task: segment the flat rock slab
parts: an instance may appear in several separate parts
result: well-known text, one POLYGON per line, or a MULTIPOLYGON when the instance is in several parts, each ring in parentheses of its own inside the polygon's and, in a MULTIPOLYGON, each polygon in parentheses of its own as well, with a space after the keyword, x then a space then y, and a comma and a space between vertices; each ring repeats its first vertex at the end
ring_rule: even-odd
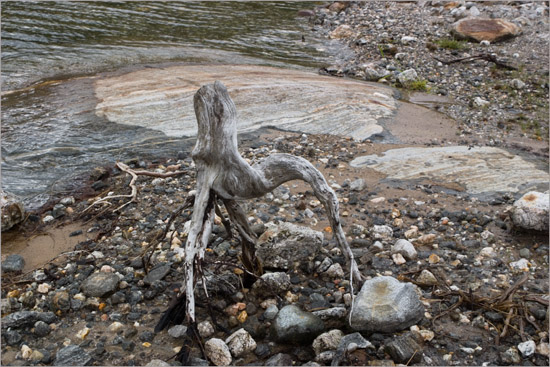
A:
POLYGON ((424 315, 424 308, 415 290, 415 286, 409 283, 402 283, 393 277, 385 276, 381 276, 366 281, 363 285, 360 291, 353 301, 353 306, 350 318, 350 325, 354 330, 361 331, 388 333, 399 331, 405 329, 421 320, 424 315))
POLYGON ((452 33, 459 38, 470 39, 480 42, 484 40, 495 42, 507 39, 518 35, 521 33, 521 29, 515 24, 503 19, 496 19, 471 17, 469 18, 462 19, 453 24, 452 33))
POLYGON ((161 68, 150 68, 108 78, 100 79, 95 82, 95 94, 99 102, 96 107, 96 114, 116 123, 145 127, 162 131, 170 137, 196 136, 197 126, 193 105, 193 96, 199 86, 219 80, 226 86, 237 107, 239 132, 252 131, 261 127, 270 126, 285 130, 316 134, 331 134, 351 137, 361 141, 384 131, 379 121, 394 114, 397 103, 390 88, 370 84, 363 82, 330 77, 302 71, 259 66, 241 65, 186 65, 161 68))
POLYGON ((510 192, 514 193, 542 185, 547 185, 549 177, 548 172, 538 169, 536 165, 506 151, 498 148, 488 147, 449 146, 431 148, 413 147, 388 150, 381 156, 373 155, 358 157, 349 164, 353 167, 367 167, 386 174, 388 179, 407 180, 426 178, 437 182, 457 184, 471 194, 479 194, 497 192, 510 192))

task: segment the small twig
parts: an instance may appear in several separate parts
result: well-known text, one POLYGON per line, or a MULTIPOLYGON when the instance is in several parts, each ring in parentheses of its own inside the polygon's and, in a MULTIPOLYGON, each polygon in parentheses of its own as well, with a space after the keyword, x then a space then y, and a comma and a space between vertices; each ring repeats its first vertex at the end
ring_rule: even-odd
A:
POLYGON ((511 307, 509 311, 504 323, 504 327, 501 333, 500 334, 500 338, 504 338, 506 336, 508 328, 510 325, 510 321, 514 313, 515 309, 515 308, 511 307))

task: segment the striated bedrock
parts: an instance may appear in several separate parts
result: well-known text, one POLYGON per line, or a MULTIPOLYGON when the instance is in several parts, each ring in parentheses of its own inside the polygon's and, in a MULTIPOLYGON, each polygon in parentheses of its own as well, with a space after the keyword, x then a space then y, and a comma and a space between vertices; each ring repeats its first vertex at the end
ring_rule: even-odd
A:
POLYGON ((94 86, 97 99, 96 114, 116 123, 146 127, 164 132, 168 137, 195 136, 197 129, 192 96, 201 85, 219 80, 226 86, 238 109, 238 123, 237 128, 239 132, 249 131, 268 126, 284 130, 316 134, 329 134, 352 137, 357 140, 363 140, 384 131, 379 122, 394 115, 397 105, 392 89, 363 82, 323 76, 310 72, 261 66, 241 65, 186 65, 161 68, 149 68, 111 77, 98 79, 94 86))
POLYGON ((542 185, 547 185, 549 176, 547 172, 540 169, 533 163, 500 148, 488 147, 449 146, 445 147, 414 147, 389 150, 380 155, 359 156, 349 164, 354 167, 370 168, 383 173, 390 179, 402 180, 429 179, 440 184, 447 183, 457 184, 465 189, 469 194, 480 194, 496 192, 505 192, 518 193, 528 189, 542 185))

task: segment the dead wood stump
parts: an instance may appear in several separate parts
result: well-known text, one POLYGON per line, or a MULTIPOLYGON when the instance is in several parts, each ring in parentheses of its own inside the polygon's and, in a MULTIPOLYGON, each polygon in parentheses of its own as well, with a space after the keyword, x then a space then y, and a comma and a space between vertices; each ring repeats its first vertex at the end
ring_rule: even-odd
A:
MULTIPOLYGON (((246 269, 260 276, 262 270, 261 265, 255 255, 256 236, 250 228, 244 212, 238 204, 237 200, 256 198, 265 195, 287 181, 298 179, 305 181, 310 184, 316 196, 325 207, 336 239, 345 254, 350 266, 350 283, 353 288, 353 280, 360 282, 362 278, 340 224, 338 200, 335 193, 329 186, 321 173, 309 162, 303 158, 287 154, 274 154, 251 166, 240 155, 237 148, 237 133, 236 129, 237 115, 236 108, 225 87, 220 81, 199 88, 194 97, 194 107, 198 124, 198 132, 196 144, 192 152, 197 172, 196 194, 190 228, 184 252, 184 283, 181 296, 185 294, 185 305, 186 319, 190 324, 195 324, 195 298, 194 294, 197 276, 201 276, 204 256, 216 211, 216 201, 219 197, 226 207, 229 218, 241 236, 243 243, 243 254, 241 259, 246 269)), ((169 315, 165 314, 164 319, 169 315)))

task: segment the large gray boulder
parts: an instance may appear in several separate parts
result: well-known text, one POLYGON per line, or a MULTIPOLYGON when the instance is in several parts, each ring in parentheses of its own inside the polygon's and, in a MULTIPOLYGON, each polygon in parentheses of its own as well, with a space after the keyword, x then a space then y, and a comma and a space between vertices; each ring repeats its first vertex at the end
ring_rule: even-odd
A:
POLYGON ((524 195, 514 203, 511 212, 511 217, 514 225, 520 228, 532 230, 545 231, 549 231, 549 213, 550 199, 549 192, 542 193, 534 191, 530 191, 524 195))
POLYGON ((273 333, 276 340, 282 343, 309 343, 317 336, 323 332, 325 327, 323 321, 318 317, 309 312, 307 312, 294 305, 287 305, 281 309, 273 323, 272 328, 273 333))
POLYGON ((361 290, 354 300, 352 312, 350 318, 350 326, 354 329, 358 331, 389 333, 401 330, 415 324, 421 320, 424 314, 424 308, 415 290, 415 286, 410 283, 402 283, 393 277, 383 276, 366 281, 363 285, 361 290))
POLYGON ((266 224, 266 230, 259 239, 257 255, 266 268, 274 268, 287 270, 292 269, 298 264, 312 261, 320 251, 323 239, 323 234, 310 228, 298 226, 287 222, 276 224, 270 222, 266 224))
POLYGON ((25 216, 25 212, 24 207, 20 199, 14 195, 10 193, 0 190, 0 201, 1 223, 1 231, 3 232, 8 230, 23 220, 25 216))

